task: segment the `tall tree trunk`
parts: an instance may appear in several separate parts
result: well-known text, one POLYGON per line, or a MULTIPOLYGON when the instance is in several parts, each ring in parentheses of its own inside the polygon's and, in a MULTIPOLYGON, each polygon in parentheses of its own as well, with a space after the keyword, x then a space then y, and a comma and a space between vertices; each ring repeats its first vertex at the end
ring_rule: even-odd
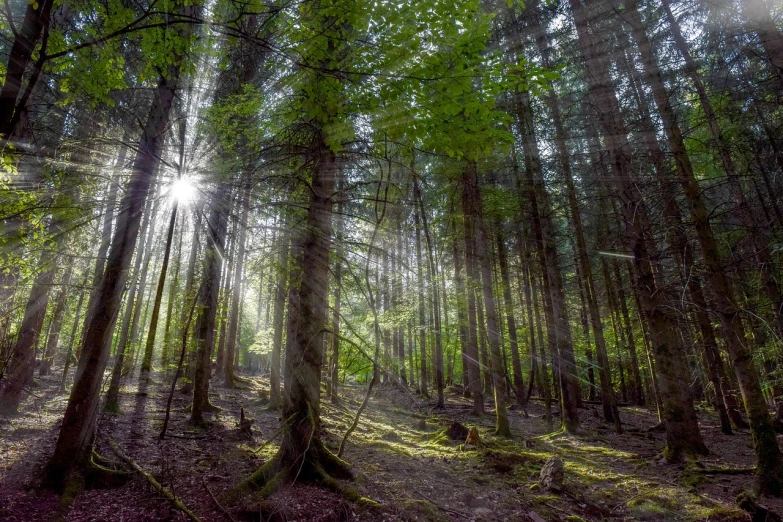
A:
MULTIPOLYGON (((331 326, 332 331, 331 340, 331 355, 329 364, 328 397, 332 403, 336 403, 338 399, 339 375, 340 335, 341 294, 342 290, 342 252, 341 247, 343 240, 343 213, 344 185, 342 172, 338 170, 337 189, 337 205, 335 221, 335 244, 336 258, 334 270, 334 301, 331 326)), ((401 379, 405 383, 404 366, 404 356, 401 365, 401 379)))
POLYGON ((61 288, 52 315, 51 324, 46 346, 42 355, 41 365, 39 371, 39 375, 44 376, 50 373, 53 360, 57 351, 57 345, 59 341, 63 318, 66 307, 67 300, 70 290, 69 286, 73 271, 73 264, 68 264, 66 271, 61 281, 61 288))
MULTIPOLYGON (((465 254, 460 250, 460 240, 457 231, 456 220, 453 216, 450 221, 452 229, 452 242, 454 265, 454 283, 457 300, 457 307, 458 329, 460 342, 463 374, 463 396, 470 399, 472 388, 471 384, 473 371, 470 351, 471 347, 470 334, 468 324, 467 297, 463 272, 463 263, 465 254)), ((452 209, 452 217, 454 213, 452 209)))
POLYGON ((628 239, 633 251, 637 290, 647 320, 659 375, 659 389, 667 435, 666 454, 669 460, 677 460, 687 454, 703 454, 707 451, 700 433, 694 409, 687 389, 682 389, 680 377, 687 367, 683 352, 676 339, 676 321, 668 315, 657 286, 650 255, 650 240, 646 205, 639 198, 633 182, 634 177, 630 162, 629 144, 620 119, 621 114, 607 63, 608 57, 606 46, 598 43, 588 28, 586 7, 582 5, 581 0, 570 0, 578 35, 578 45, 584 62, 587 66, 586 77, 590 97, 597 110, 612 171, 612 181, 620 198, 628 239))
POLYGON ((493 290, 493 278, 492 261, 488 253, 486 227, 483 220, 482 197, 475 163, 469 162, 463 177, 463 183, 468 187, 464 189, 470 193, 470 205, 467 210, 471 213, 465 217, 472 220, 474 224, 475 257, 481 273, 481 285, 486 313, 486 320, 490 354, 488 363, 491 369, 496 413, 496 435, 507 437, 511 436, 507 410, 506 399, 505 373, 501 351, 500 328, 493 290))
POLYGON ((237 224, 238 228, 233 277, 231 309, 229 319, 226 343, 226 354, 222 370, 224 382, 230 386, 234 386, 234 360, 237 349, 240 317, 240 299, 243 291, 242 282, 244 268, 250 199, 250 186, 240 187, 239 202, 241 209, 240 218, 237 224))
POLYGON ((152 368, 152 361, 160 311, 170 257, 171 249, 176 223, 178 207, 178 203, 176 198, 173 203, 169 225, 166 238, 165 249, 162 265, 157 286, 147 339, 143 359, 141 366, 141 374, 146 375, 152 368))
POLYGON ((227 184, 219 182, 214 198, 210 203, 210 213, 207 225, 208 233, 203 265, 203 275, 198 297, 198 310, 194 330, 196 345, 196 365, 193 386, 193 398, 190 422, 197 425, 205 423, 204 414, 212 409, 209 399, 209 384, 211 373, 211 358, 215 344, 215 328, 221 282, 222 265, 225 254, 225 238, 227 234, 229 209, 228 202, 230 198, 227 184))
MULTIPOLYGON (((284 330, 285 326, 284 319, 287 291, 289 248, 289 239, 287 234, 281 232, 278 237, 280 251, 279 255, 277 279, 275 291, 273 323, 273 343, 271 357, 270 390, 270 398, 269 409, 275 410, 282 408, 282 396, 280 391, 281 381, 281 355, 284 330)), ((289 316, 292 309, 289 308, 289 316)))
POLYGON ((714 302, 726 335, 727 348, 730 353, 750 424, 757 461, 757 472, 762 490, 777 495, 783 493, 783 460, 762 393, 759 376, 753 363, 739 312, 732 289, 725 272, 709 219, 709 213, 701 198, 701 190, 693 171, 680 127, 674 112, 640 14, 636 0, 629 0, 626 6, 626 18, 632 28, 633 37, 639 47, 648 82, 651 86, 656 105, 663 121, 670 148, 675 160, 676 168, 697 234, 707 270, 706 277, 714 293, 714 302))
MULTIPOLYGON (((109 181, 108 194, 105 209, 104 221, 102 225, 101 240, 96 257, 95 269, 92 280, 92 290, 88 304, 88 309, 83 321, 82 337, 86 335, 89 325, 93 320, 95 313, 93 306, 97 306, 99 302, 97 294, 105 269, 106 257, 111 245, 113 224, 117 209, 116 201, 120 183, 118 172, 112 172, 109 181)), ((121 171, 124 165, 127 152, 127 146, 121 145, 115 165, 116 170, 121 171)), ((84 344, 84 338, 82 338, 82 345, 84 344)))
POLYGON ((421 228, 419 212, 414 197, 414 209, 413 213, 414 219, 416 254, 417 278, 418 316, 418 325, 420 360, 420 382, 419 391, 423 397, 429 398, 427 386, 426 326, 425 315, 425 305, 426 307, 424 285, 425 284, 421 240, 421 228))
MULTIPOLYGON (((64 393, 68 373, 73 355, 73 348, 76 338, 76 336, 81 317, 80 315, 82 308, 86 291, 82 290, 79 293, 79 297, 76 308, 74 312, 74 318, 69 337, 68 348, 66 352, 62 374, 60 387, 60 391, 64 393)), ((85 270, 85 273, 79 288, 84 288, 89 280, 89 270, 85 270)))
MULTIPOLYGON (((32 58, 32 54, 39 41, 45 42, 47 38, 51 19, 51 12, 55 0, 42 0, 38 2, 31 2, 27 4, 23 21, 18 33, 14 39, 8 55, 3 86, 0 92, 0 138, 7 140, 14 134, 15 125, 19 120, 19 113, 22 109, 22 102, 19 98, 21 93, 24 75, 32 58)), ((32 86, 28 86, 26 90, 30 91, 32 86)))
MULTIPOLYGON (((47 466, 47 477, 52 484, 62 486, 71 469, 82 471, 90 459, 99 399, 99 391, 109 354, 109 346, 114 324, 121 304, 121 297, 137 238, 144 204, 147 199, 157 163, 161 153, 169 117, 178 86, 179 74, 179 59, 175 57, 174 62, 165 78, 159 80, 137 150, 129 183, 120 205, 120 211, 104 275, 99 286, 94 319, 88 327, 82 352, 83 368, 76 380, 72 389, 54 453, 47 466)), ((193 5, 184 11, 194 14, 197 9, 193 5)))
MULTIPOLYGON (((50 291, 57 269, 57 263, 58 253, 46 248, 42 251, 39 263, 41 269, 35 279, 26 304, 24 314, 7 372, 5 385, 0 396, 0 414, 8 415, 16 413, 25 388, 31 381, 34 373, 36 348, 42 329, 49 301, 50 291)), ((46 234, 52 236, 59 231, 60 224, 58 218, 52 217, 46 234)), ((60 237, 58 243, 64 240, 60 237)))
POLYGON ((573 349, 570 320, 565 300, 562 278, 554 237, 554 230, 550 215, 550 206, 543 182, 540 159, 535 134, 529 96, 525 91, 518 96, 518 115, 526 166, 525 171, 528 188, 528 199, 531 206, 533 228, 542 271, 545 275, 545 285, 548 289, 546 296, 550 301, 552 320, 548 321, 549 331, 553 335, 557 358, 561 397, 562 421, 564 428, 571 432, 578 430, 579 424, 577 402, 580 395, 573 349))
POLYGON ((432 242, 430 235, 427 217, 419 183, 418 174, 414 174, 413 184, 414 198, 418 202, 419 210, 422 220, 422 225, 426 240, 429 271, 430 287, 432 295, 432 299, 434 315, 434 327, 435 347, 434 351, 435 381, 437 392, 437 408, 445 408, 444 387, 444 367, 442 337, 440 303, 440 297, 438 285, 438 277, 432 242))
POLYGON ((170 282, 167 302, 166 323, 164 329, 163 347, 161 357, 161 365, 164 372, 167 368, 169 363, 169 351, 171 344, 172 338, 176 339, 177 327, 172 329, 172 325, 174 316, 174 304, 176 300, 178 292, 180 271, 181 267, 184 232, 181 227, 175 261, 173 269, 173 280, 170 282))
MULTIPOLYGON (((158 205, 152 201, 148 201, 148 208, 141 225, 139 242, 132 277, 138 281, 131 289, 126 300, 125 312, 115 353, 115 359, 104 407, 106 411, 115 412, 120 412, 118 399, 121 380, 126 363, 126 353, 129 342, 131 327, 136 310, 140 311, 142 300, 139 293, 143 291, 143 285, 141 273, 144 269, 145 260, 152 249, 152 244, 158 205)), ((81 362, 77 375, 81 371, 81 362)))
POLYGON ((520 407, 524 411, 527 405, 528 399, 526 395, 519 351, 519 346, 512 294, 511 289, 511 280, 509 275, 507 250, 500 223, 495 222, 498 259, 500 269, 504 304, 504 310, 506 314, 513 373, 513 388, 516 400, 520 407))
POLYGON ((466 281, 465 288, 467 299, 468 333, 469 350, 468 352, 471 393, 473 397, 473 414, 479 416, 483 415, 484 409, 484 392, 482 388, 479 352, 479 329, 477 323, 477 306, 475 294, 475 290, 478 284, 479 278, 475 249, 475 218, 476 213, 472 208, 473 202, 470 184, 463 179, 462 188, 463 228, 466 281))

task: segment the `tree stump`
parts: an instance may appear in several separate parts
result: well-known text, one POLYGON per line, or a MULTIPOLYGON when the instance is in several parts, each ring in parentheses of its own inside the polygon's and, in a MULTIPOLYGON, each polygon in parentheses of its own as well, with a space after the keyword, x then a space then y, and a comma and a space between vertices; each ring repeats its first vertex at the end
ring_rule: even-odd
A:
POLYGON ((471 427, 468 432, 465 444, 465 450, 473 449, 477 447, 481 444, 480 436, 476 427, 471 427))
POLYGON ((460 423, 455 420, 449 427, 446 431, 446 435, 450 440, 459 441, 466 440, 469 434, 469 429, 460 423))
POLYGON ((553 456, 547 460, 540 473, 540 480, 541 484, 550 490, 557 493, 561 492, 563 489, 564 475, 564 463, 559 457, 553 456))

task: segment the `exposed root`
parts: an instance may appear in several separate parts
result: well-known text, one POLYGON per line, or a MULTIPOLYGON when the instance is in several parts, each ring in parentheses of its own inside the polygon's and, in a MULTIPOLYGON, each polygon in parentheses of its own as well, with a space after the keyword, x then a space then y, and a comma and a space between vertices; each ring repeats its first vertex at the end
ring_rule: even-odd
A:
POLYGON ((349 480, 354 478, 348 463, 339 458, 332 453, 319 441, 313 441, 304 462, 298 461, 294 466, 284 463, 279 453, 246 479, 238 484, 225 495, 224 502, 231 504, 236 503, 242 498, 249 495, 253 495, 254 499, 266 499, 274 493, 284 484, 299 481, 313 482, 324 486, 352 502, 366 503, 356 489, 344 485, 338 480, 349 480))
POLYGON ((163 486, 149 473, 142 468, 132 459, 121 450, 115 441, 111 440, 109 442, 111 447, 117 455, 137 472, 146 478, 151 485, 194 522, 200 522, 200 519, 186 506, 169 490, 163 486))

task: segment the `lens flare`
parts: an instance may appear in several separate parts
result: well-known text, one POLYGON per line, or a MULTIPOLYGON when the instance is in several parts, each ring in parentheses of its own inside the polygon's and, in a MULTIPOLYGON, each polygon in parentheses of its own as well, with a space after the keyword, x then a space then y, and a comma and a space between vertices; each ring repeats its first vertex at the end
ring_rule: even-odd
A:
POLYGON ((196 187, 192 180, 182 177, 174 181, 171 186, 169 191, 170 197, 171 197, 180 203, 188 203, 194 200, 197 192, 196 187))

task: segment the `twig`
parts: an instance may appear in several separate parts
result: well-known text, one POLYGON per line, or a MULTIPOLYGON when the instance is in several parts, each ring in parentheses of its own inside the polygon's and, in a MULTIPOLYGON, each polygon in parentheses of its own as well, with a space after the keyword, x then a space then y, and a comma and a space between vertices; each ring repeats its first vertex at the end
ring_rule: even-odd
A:
POLYGON ((757 470, 754 468, 739 468, 709 467, 701 471, 705 474, 716 474, 733 475, 737 475, 754 474, 757 470))
POLYGON ((142 468, 132 459, 123 452, 114 440, 110 439, 107 441, 114 452, 118 456, 129 465, 137 472, 145 477, 151 485, 163 495, 194 522, 200 522, 200 519, 186 506, 168 489, 162 485, 149 473, 142 468))
POLYGON ((207 492, 208 492, 214 503, 217 507, 227 518, 233 522, 237 522, 235 518, 219 503, 217 499, 211 491, 208 486, 206 481, 206 477, 202 477, 202 482, 207 492))

